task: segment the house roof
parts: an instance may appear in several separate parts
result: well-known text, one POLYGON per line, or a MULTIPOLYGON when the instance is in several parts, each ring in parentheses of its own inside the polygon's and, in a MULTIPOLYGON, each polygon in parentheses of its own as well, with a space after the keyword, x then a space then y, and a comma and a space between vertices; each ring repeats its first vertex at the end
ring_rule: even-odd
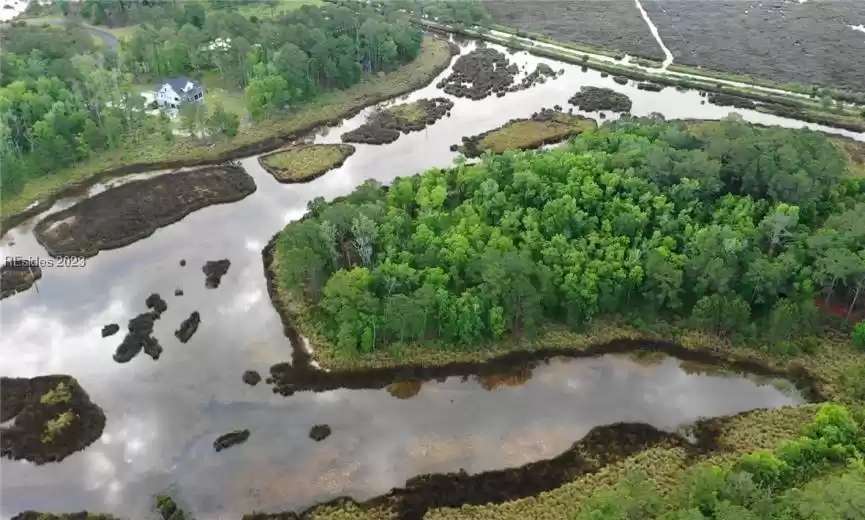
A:
POLYGON ((163 84, 168 84, 175 92, 180 93, 185 92, 189 90, 198 86, 196 82, 185 76, 179 76, 181 77, 169 78, 163 80, 163 84), (191 87, 187 89, 187 85, 191 85, 191 87))

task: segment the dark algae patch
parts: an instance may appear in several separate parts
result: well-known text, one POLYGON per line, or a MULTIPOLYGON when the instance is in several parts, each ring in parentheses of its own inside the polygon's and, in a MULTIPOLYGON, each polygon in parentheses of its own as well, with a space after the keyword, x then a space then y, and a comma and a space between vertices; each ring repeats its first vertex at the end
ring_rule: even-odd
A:
POLYGON ((260 375, 257 371, 252 370, 248 370, 243 373, 242 378, 243 382, 251 386, 257 385, 262 379, 260 375))
POLYGON ((153 311, 140 314, 129 321, 128 326, 128 331, 122 342, 117 348, 113 358, 117 363, 125 363, 131 360, 143 350, 148 355, 157 361, 163 350, 157 339, 152 336, 155 320, 159 318, 159 314, 153 311))
POLYGON ((315 179, 333 169, 340 167, 355 151, 354 146, 342 144, 314 144, 312 145, 299 145, 283 150, 260 156, 259 161, 260 165, 280 182, 289 183, 307 182, 315 179))
POLYGON ((244 442, 249 438, 250 434, 249 429, 245 429, 241 430, 237 430, 221 435, 214 441, 213 445, 216 453, 233 446, 244 442))
POLYGON ((160 315, 167 310, 167 304, 164 299, 163 300, 159 294, 153 293, 146 299, 145 303, 148 308, 152 310, 156 313, 160 315))
POLYGON ((584 111, 602 111, 606 110, 625 113, 630 112, 632 105, 631 99, 626 95, 607 88, 583 86, 580 91, 569 98, 568 102, 573 105, 584 111))
POLYGON ((319 442, 325 439, 331 435, 332 431, 330 426, 325 424, 318 424, 320 425, 315 425, 310 429, 309 437, 317 442, 319 442))
POLYGON ((104 326, 101 331, 102 338, 114 335, 118 332, 120 328, 118 324, 113 323, 104 326))
POLYGON ((0 449, 2 456, 17 460, 23 459, 36 464, 61 461, 74 452, 84 449, 100 437, 105 425, 105 416, 101 408, 91 402, 89 396, 73 377, 63 375, 50 375, 31 378, 0 378, 0 422, 14 421, 8 426, 0 427, 0 449))
POLYGON ((367 122, 356 129, 342 134, 341 138, 343 142, 370 144, 386 144, 396 141, 402 133, 407 133, 420 131, 444 117, 453 108, 454 104, 450 99, 440 97, 429 99, 423 99, 410 103, 396 105, 379 111, 372 114, 367 122))
POLYGON ((483 99, 493 94, 503 96, 512 89, 514 78, 519 71, 517 65, 510 63, 506 55, 492 48, 480 48, 459 57, 453 65, 453 73, 436 85, 446 93, 457 97, 478 100, 483 99))
POLYGON ((20 266, 6 262, 0 269, 0 299, 4 299, 26 290, 33 286, 37 280, 41 278, 42 274, 42 269, 38 266, 20 266))
POLYGON ((207 261, 202 268, 202 270, 206 277, 205 284, 207 288, 212 289, 218 288, 221 282, 222 277, 226 274, 231 264, 228 259, 221 259, 223 260, 211 261, 207 261))
POLYGON ((166 174, 150 179, 132 181, 88 198, 67 209, 50 215, 36 225, 34 232, 38 240, 52 256, 95 256, 99 251, 122 247, 149 236, 159 228, 175 222, 196 210, 215 204, 239 201, 256 190, 255 181, 239 166, 225 164, 181 172, 166 174))
POLYGON ((187 343, 197 330, 201 321, 200 315, 198 311, 193 311, 188 318, 181 323, 180 328, 173 333, 181 343, 187 343))
POLYGON ((737 96, 720 93, 710 93, 708 96, 709 103, 720 106, 727 106, 745 109, 754 109, 758 104, 749 99, 737 96))
POLYGON ((486 151, 498 153, 514 149, 525 150, 538 148, 545 145, 563 141, 572 136, 597 126, 594 120, 580 115, 573 115, 550 109, 544 109, 526 119, 515 119, 510 121, 503 126, 478 135, 464 138, 460 151, 468 157, 478 157, 486 151))

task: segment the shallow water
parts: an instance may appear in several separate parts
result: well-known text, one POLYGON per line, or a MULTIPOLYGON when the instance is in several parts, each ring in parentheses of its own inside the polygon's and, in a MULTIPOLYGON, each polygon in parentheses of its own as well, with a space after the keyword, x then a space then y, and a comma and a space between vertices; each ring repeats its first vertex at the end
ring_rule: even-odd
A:
MULTIPOLYGON (((341 390, 319 393, 302 392, 288 399, 271 395, 266 387, 249 388, 230 402, 216 398, 179 411, 190 390, 175 388, 136 398, 142 409, 118 419, 115 410, 107 409, 109 420, 103 439, 55 467, 34 468, 26 465, 4 463, 4 516, 27 508, 110 511, 139 517, 147 510, 150 494, 169 488, 177 493, 198 518, 235 518, 254 510, 298 509, 345 494, 361 499, 378 495, 420 473, 455 471, 462 468, 471 473, 520 465, 558 455, 596 426, 621 422, 644 422, 669 431, 702 417, 725 415, 755 408, 783 406, 803 402, 800 396, 768 381, 734 375, 695 374, 678 360, 664 357, 639 361, 628 356, 610 355, 588 359, 555 359, 539 367, 502 375, 395 384, 388 390, 341 390), (221 433, 243 425, 253 432, 246 443, 215 455, 211 442, 221 433), (311 425, 325 422, 333 428, 332 436, 317 444, 307 437, 311 425), (166 417, 166 407, 179 412, 166 417)), ((242 392, 243 386, 236 381, 231 386, 242 392)))
MULTIPOLYGON (((262 385, 251 389, 240 381, 243 370, 256 369, 264 375, 271 364, 291 359, 291 347, 267 295, 260 253, 269 238, 285 224, 303 215, 307 201, 318 195, 330 199, 348 193, 369 177, 388 184, 397 176, 451 164, 456 154, 447 149, 464 135, 477 134, 556 103, 567 107, 566 100, 583 85, 606 86, 632 96, 635 116, 659 112, 670 118, 721 118, 731 110, 702 104, 696 92, 681 93, 669 87, 660 93, 638 91, 633 83, 623 87, 596 72, 520 53, 510 57, 531 71, 540 61, 567 72, 562 77, 529 90, 479 101, 456 99, 451 117, 385 146, 357 145, 357 151, 342 167, 304 185, 280 185, 250 157, 241 162, 257 183, 258 191, 240 202, 204 208, 126 248, 101 252, 80 269, 45 269, 38 287, 0 302, 0 374, 9 377, 63 372, 75 376, 108 416, 106 430, 99 442, 59 463, 40 467, 5 460, 1 468, 2 514, 7 517, 27 508, 56 511, 89 509, 139 518, 150 508, 150 494, 175 488, 200 519, 261 509, 298 508, 345 493, 362 498, 382 492, 418 473, 466 468, 471 471, 507 466, 554 455, 569 446, 594 425, 619 420, 642 421, 666 427, 705 416, 793 402, 771 386, 758 389, 744 379, 688 379, 673 364, 660 366, 662 377, 598 378, 598 372, 630 373, 625 363, 606 361, 556 363, 539 371, 527 387, 491 393, 478 391, 478 384, 453 382, 426 385, 417 398, 400 402, 384 392, 346 391, 299 395, 289 400, 273 395, 262 385), (125 365, 111 359, 122 335, 101 339, 100 327, 116 321, 124 330, 127 320, 145 310, 144 300, 151 292, 159 292, 170 306, 154 330, 165 350, 158 362, 142 354, 125 365), (210 444, 218 434, 246 426, 253 432, 248 443, 215 455, 210 444), (203 262, 227 257, 233 263, 218 290, 204 288, 203 262), (187 345, 179 344, 172 333, 194 309, 201 313, 202 325, 187 345), (317 445, 305 436, 317 421, 334 425, 334 436, 317 445), (175 287, 183 289, 184 297, 173 297, 175 287)), ((47 255, 31 235, 35 219, 6 234, 0 255, 47 255)), ((322 129, 315 142, 338 142, 340 134, 361 125, 370 109, 335 128, 322 129)), ((744 119, 767 124, 818 127, 742 109, 744 119)), ((401 98, 398 102, 443 95, 434 85, 401 98)), ((74 202, 68 199, 55 205, 53 212, 74 202)))

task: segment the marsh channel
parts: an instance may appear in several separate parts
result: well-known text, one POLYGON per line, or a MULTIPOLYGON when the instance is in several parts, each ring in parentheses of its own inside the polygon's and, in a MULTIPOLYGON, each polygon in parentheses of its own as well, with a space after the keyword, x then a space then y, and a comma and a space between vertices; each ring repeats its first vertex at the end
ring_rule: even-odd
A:
MULTIPOLYGON (((631 96, 634 116, 662 113, 666 118, 720 119, 732 109, 702 103, 698 92, 640 91, 633 82, 623 86, 597 72, 519 52, 508 56, 521 67, 517 82, 540 62, 566 71, 561 77, 530 89, 477 101, 456 98, 451 117, 385 146, 361 145, 344 165, 307 184, 281 185, 252 156, 239 161, 256 182, 258 191, 238 202, 204 208, 136 243, 88 258, 84 268, 46 268, 38 286, 0 302, 0 376, 26 377, 55 373, 73 375, 104 410, 108 421, 101 439, 61 462, 39 466, 6 460, 2 463, 2 516, 6 519, 26 509, 57 512, 87 510, 137 519, 152 517, 152 494, 168 491, 198 519, 235 518, 253 511, 298 510, 345 494, 360 500, 381 494, 419 474, 465 470, 471 473, 520 465, 560 454, 594 427, 619 421, 642 422, 670 431, 700 418, 800 403, 803 398, 789 385, 741 374, 705 372, 671 357, 640 361, 624 354, 585 359, 559 359, 498 377, 452 377, 424 383, 403 383, 388 389, 299 392, 288 398, 272 393, 269 385, 247 386, 240 377, 251 368, 266 376, 271 365, 291 360, 292 346, 267 295, 261 249, 283 225, 303 216, 307 202, 318 195, 330 199, 347 194, 369 177, 388 185, 395 177, 451 165, 456 155, 448 149, 464 135, 474 135, 565 101, 584 85, 603 86, 631 96), (169 303, 153 332, 165 349, 157 362, 144 355, 120 365, 111 358, 122 336, 101 337, 100 328, 109 323, 121 324, 145 310, 144 300, 155 291, 169 303), (206 261, 228 258, 232 265, 217 289, 207 289, 201 267, 206 261), (211 443, 220 434, 244 427, 252 432, 247 442, 215 454, 211 443), (200 330, 184 345, 172 333, 193 310, 201 314, 200 330), (318 444, 307 436, 311 425, 330 424, 334 434, 318 444)), ((2 255, 48 257, 31 232, 44 214, 9 231, 2 240, 2 255)), ((865 141, 865 136, 746 110, 736 110, 748 121, 794 127, 805 126, 865 141)), ((308 138, 317 143, 338 143, 342 133, 359 127, 373 108, 308 138)), ((426 87, 384 105, 447 95, 435 86, 448 70, 426 87)), ((60 200, 49 213, 75 204, 76 199, 60 200)), ((460 41, 463 54, 476 47, 473 41, 460 41)), ((109 187, 142 175, 109 181, 109 187)), ((107 188, 97 184, 88 196, 107 188)))

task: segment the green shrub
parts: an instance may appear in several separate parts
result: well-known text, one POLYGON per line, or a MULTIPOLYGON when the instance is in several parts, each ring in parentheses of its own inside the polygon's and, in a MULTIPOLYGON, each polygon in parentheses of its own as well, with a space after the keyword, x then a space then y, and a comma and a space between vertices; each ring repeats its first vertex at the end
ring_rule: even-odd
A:
POLYGON ((865 319, 856 325, 853 330, 852 335, 852 340, 854 345, 861 350, 865 350, 865 319))

